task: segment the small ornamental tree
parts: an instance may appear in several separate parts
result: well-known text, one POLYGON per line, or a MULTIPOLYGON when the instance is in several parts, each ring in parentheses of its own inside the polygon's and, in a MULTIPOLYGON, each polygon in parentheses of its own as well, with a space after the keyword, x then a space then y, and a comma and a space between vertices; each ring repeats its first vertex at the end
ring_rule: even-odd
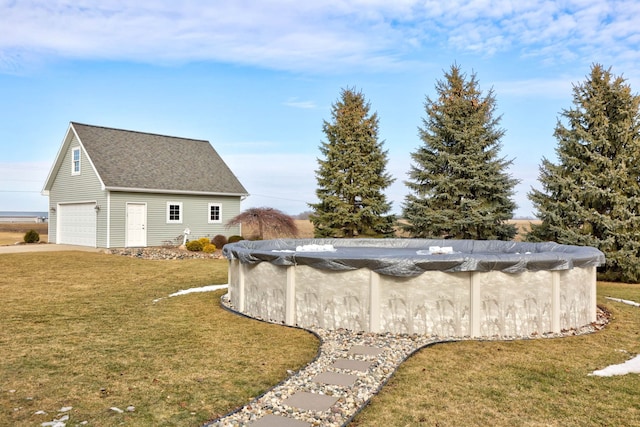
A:
POLYGON ((533 225, 526 238, 531 241, 554 241, 564 244, 595 246, 606 255, 606 265, 599 270, 603 280, 619 280, 627 282, 640 282, 640 97, 632 93, 630 87, 623 78, 613 76, 610 71, 595 63, 586 81, 573 87, 573 107, 561 112, 564 123, 558 120, 554 135, 558 141, 556 151, 558 164, 544 158, 540 167, 539 181, 543 185, 541 190, 533 189, 528 195, 542 221, 539 225, 533 225))
POLYGON ((443 80, 438 81, 436 85, 437 99, 427 98, 425 104, 426 117, 419 132, 423 145, 411 154, 413 162, 408 173, 409 178, 405 183, 411 192, 406 196, 403 208, 403 218, 407 221, 402 228, 413 237, 426 238, 491 239, 509 240, 516 234, 516 225, 507 223, 512 217, 516 206, 512 199, 517 180, 510 177, 506 170, 512 162, 499 157, 500 140, 505 132, 499 126, 500 117, 494 117, 496 103, 492 89, 485 96, 480 90, 474 73, 468 80, 458 66, 454 64, 443 80))
POLYGON ((226 227, 243 224, 242 225, 256 230, 256 238, 260 240, 267 238, 292 237, 297 237, 298 231, 294 218, 276 209, 267 207, 260 207, 258 208, 251 208, 244 211, 227 222, 226 227))
POLYGON ((323 158, 318 159, 319 168, 315 171, 318 185, 316 192, 319 203, 309 205, 314 211, 308 216, 314 227, 315 237, 352 237, 361 236, 380 237, 394 235, 395 216, 389 214, 392 205, 387 201, 384 190, 394 181, 386 171, 387 159, 387 152, 383 150, 383 142, 378 140, 378 120, 377 113, 370 113, 370 106, 362 92, 358 92, 353 89, 343 89, 339 100, 333 104, 331 112, 332 120, 323 122, 323 131, 327 140, 321 144, 320 148, 323 158))

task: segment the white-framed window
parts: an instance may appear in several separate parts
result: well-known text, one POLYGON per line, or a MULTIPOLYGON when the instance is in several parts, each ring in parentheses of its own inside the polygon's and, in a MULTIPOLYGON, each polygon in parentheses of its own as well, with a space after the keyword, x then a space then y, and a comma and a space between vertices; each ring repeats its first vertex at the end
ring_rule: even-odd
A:
POLYGON ((221 204, 217 203, 209 203, 208 206, 208 223, 212 224, 213 223, 221 223, 222 221, 222 215, 221 208, 222 210, 221 204))
POLYGON ((79 175, 81 171, 81 151, 79 147, 78 148, 74 148, 72 151, 72 158, 71 171, 72 175, 79 175))
POLYGON ((182 223, 182 202, 167 202, 166 221, 168 223, 182 223))

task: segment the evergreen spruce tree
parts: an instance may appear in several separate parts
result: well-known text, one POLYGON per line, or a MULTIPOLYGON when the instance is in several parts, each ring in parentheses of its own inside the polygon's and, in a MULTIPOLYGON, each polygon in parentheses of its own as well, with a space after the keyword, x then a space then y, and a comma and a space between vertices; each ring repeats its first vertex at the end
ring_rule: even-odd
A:
POLYGON ((332 105, 331 122, 323 121, 323 131, 328 141, 321 143, 320 150, 324 158, 318 160, 319 167, 316 173, 318 187, 315 191, 320 203, 308 205, 313 209, 310 219, 313 224, 316 237, 388 236, 393 234, 395 219, 393 215, 388 215, 391 206, 383 192, 393 181, 390 175, 386 172, 387 152, 383 150, 383 142, 378 141, 378 120, 377 113, 370 113, 370 105, 363 94, 353 89, 343 89, 339 100, 332 105))
POLYGON ((515 225, 506 222, 513 217, 516 204, 511 200, 517 180, 510 177, 506 170, 512 162, 499 157, 500 140, 505 131, 498 127, 501 117, 494 117, 496 103, 492 89, 484 96, 473 73, 468 81, 457 65, 453 65, 443 80, 437 81, 436 88, 438 97, 435 101, 427 97, 425 104, 427 117, 423 119, 423 127, 419 129, 419 135, 424 144, 411 154, 413 162, 408 173, 409 179, 405 183, 412 192, 406 196, 402 214, 407 223, 403 227, 411 236, 425 238, 489 239, 509 240, 516 234, 515 225))
POLYGON ((560 113, 566 121, 566 126, 558 119, 554 134, 559 143, 556 150, 559 163, 555 164, 545 158, 541 162, 539 179, 543 189, 530 191, 529 196, 542 223, 534 226, 528 236, 531 241, 550 240, 565 244, 597 246, 607 257, 606 266, 601 269, 601 278, 608 280, 620 280, 630 282, 640 282, 640 115, 639 111, 640 97, 633 94, 623 78, 614 76, 600 65, 595 64, 585 82, 573 87, 573 107, 560 113))

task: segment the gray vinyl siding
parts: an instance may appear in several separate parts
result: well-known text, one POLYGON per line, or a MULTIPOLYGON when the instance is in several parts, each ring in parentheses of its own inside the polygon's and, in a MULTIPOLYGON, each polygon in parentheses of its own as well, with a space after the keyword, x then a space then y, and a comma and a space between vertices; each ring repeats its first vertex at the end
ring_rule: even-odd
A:
MULTIPOLYGON (((96 243, 98 247, 106 247, 106 220, 107 216, 106 201, 106 194, 102 189, 102 185, 91 164, 85 152, 81 149, 81 163, 80 174, 72 176, 72 150, 81 146, 75 135, 66 151, 61 165, 58 171, 49 193, 49 206, 56 208, 58 204, 90 202, 96 202, 101 209, 97 212, 97 232, 96 243)), ((49 212, 49 242, 57 242, 57 212, 49 212)))
MULTIPOLYGON (((246 191, 208 143, 170 137, 78 125, 86 134, 77 138, 72 124, 64 139, 63 144, 45 184, 44 192, 48 193, 50 210, 49 217, 49 241, 58 242, 59 208, 62 204, 96 203, 96 246, 104 248, 125 247, 127 237, 127 203, 145 203, 147 215, 145 225, 147 246, 159 246, 169 243, 183 243, 181 238, 187 226, 192 231, 188 238, 212 237, 218 234, 227 236, 240 234, 240 227, 225 228, 226 222, 240 213, 241 196, 221 196, 179 195, 107 190, 105 186, 113 176, 99 175, 90 162, 91 157, 98 171, 107 162, 112 173, 124 174, 123 181, 112 181, 129 183, 132 187, 115 185, 111 188, 150 188, 131 184, 128 168, 121 163, 122 152, 112 147, 112 140, 103 136, 112 131, 121 137, 119 148, 123 150, 130 148, 125 142, 140 143, 140 147, 134 147, 139 156, 134 156, 136 164, 147 165, 146 159, 157 157, 149 150, 141 149, 159 138, 167 144, 179 143, 198 148, 225 168, 213 168, 221 174, 218 178, 216 174, 204 191, 246 195, 246 191), (167 222, 167 201, 182 203, 182 222, 177 224, 167 222), (209 203, 219 204, 221 208, 221 222, 213 224, 208 223, 209 203), (75 148, 80 148, 81 171, 76 176, 72 172, 72 153, 75 148)), ((182 147, 184 156, 193 156, 192 150, 182 147)), ((195 191, 176 186, 175 191, 195 191)), ((183 173, 175 179, 179 179, 185 184, 183 173)), ((212 168, 208 162, 206 171, 212 168)))
POLYGON ((111 213, 110 226, 111 232, 110 247, 124 247, 126 243, 126 215, 127 203, 146 203, 147 219, 146 223, 147 241, 147 246, 161 246, 167 244, 182 244, 181 237, 187 227, 192 231, 189 236, 191 240, 203 237, 212 237, 218 234, 228 236, 241 233, 239 227, 226 228, 225 225, 227 221, 240 213, 240 197, 232 196, 206 196, 155 194, 128 192, 110 192, 110 209, 111 213), (182 223, 167 223, 167 202, 182 203, 182 223), (221 223, 215 224, 208 224, 208 209, 209 203, 217 203, 221 205, 221 223))

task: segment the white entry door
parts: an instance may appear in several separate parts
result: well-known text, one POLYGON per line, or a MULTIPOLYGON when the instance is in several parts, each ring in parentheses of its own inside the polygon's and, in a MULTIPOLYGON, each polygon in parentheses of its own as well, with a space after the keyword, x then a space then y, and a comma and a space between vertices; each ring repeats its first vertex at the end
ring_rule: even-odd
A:
POLYGON ((147 215, 146 204, 142 203, 127 203, 127 216, 126 218, 127 224, 126 247, 146 247, 147 243, 146 225, 147 215))

